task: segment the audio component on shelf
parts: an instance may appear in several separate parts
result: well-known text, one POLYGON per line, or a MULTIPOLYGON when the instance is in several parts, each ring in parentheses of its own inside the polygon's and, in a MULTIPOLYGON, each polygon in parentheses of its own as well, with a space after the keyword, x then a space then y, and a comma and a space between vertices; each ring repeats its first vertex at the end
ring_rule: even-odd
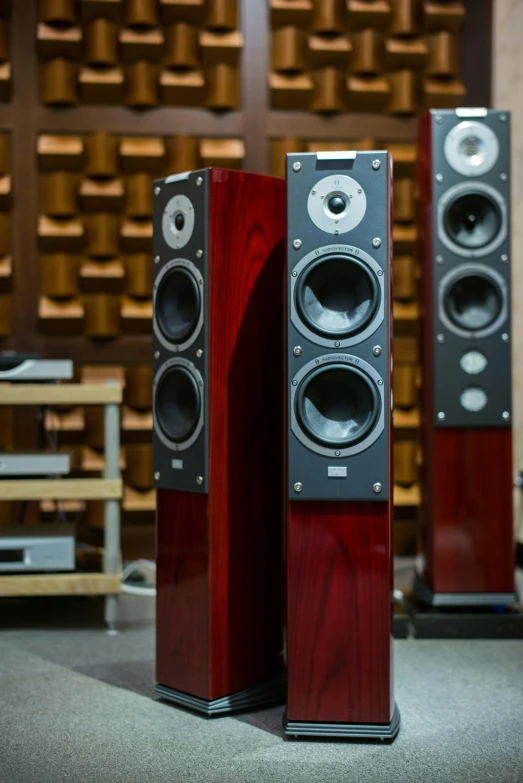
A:
POLYGON ((294 153, 287 156, 287 399, 287 498, 288 609, 287 632, 288 696, 285 730, 287 736, 393 739, 399 730, 400 715, 394 702, 392 680, 392 531, 393 485, 391 469, 392 435, 391 274, 392 232, 391 207, 392 161, 389 152, 343 152, 294 153))
POLYGON ((1 352, 0 357, 0 382, 37 382, 67 380, 73 378, 73 363, 69 360, 43 360, 36 354, 21 354, 14 352, 1 352))
POLYGON ((40 524, 35 526, 17 525, 19 526, 0 527, 0 572, 32 572, 55 571, 70 571, 75 569, 75 525, 67 523, 61 524, 40 524))
POLYGON ((212 168, 168 177, 153 184, 153 447, 154 483, 157 490, 157 608, 156 695, 211 716, 285 699, 282 672, 282 572, 283 472, 281 443, 283 428, 283 301, 285 214, 285 182, 276 178, 212 168))
POLYGON ((0 453, 0 479, 5 476, 38 476, 67 475, 70 471, 70 458, 69 454, 39 452, 41 453, 0 453))
POLYGON ((419 127, 417 163, 419 218, 423 350, 424 546, 413 591, 420 600, 436 606, 494 605, 514 603, 514 547, 512 514, 511 365, 510 218, 510 118, 508 112, 480 109, 433 110, 422 117, 419 127))

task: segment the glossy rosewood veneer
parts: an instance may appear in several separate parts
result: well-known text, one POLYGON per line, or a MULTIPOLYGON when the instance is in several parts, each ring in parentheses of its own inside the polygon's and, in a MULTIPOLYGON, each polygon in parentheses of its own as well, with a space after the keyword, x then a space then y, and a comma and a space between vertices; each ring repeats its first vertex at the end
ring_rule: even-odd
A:
POLYGON ((392 687, 391 591, 392 587, 391 504, 366 502, 290 502, 288 519, 288 699, 287 714, 290 721, 388 724, 391 719, 394 707, 392 687))
POLYGON ((282 353, 285 208, 284 181, 268 177, 214 169, 209 172, 209 246, 208 317, 210 341, 208 391, 209 491, 207 495, 162 489, 157 492, 157 631, 156 680, 160 684, 207 700, 214 700, 257 684, 282 669, 282 490, 283 472, 281 451, 283 362, 282 353))

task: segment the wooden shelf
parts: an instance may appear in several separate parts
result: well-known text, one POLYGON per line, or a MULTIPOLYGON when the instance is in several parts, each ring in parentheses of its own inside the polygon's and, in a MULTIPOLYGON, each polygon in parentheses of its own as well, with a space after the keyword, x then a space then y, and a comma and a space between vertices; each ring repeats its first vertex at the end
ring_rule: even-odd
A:
POLYGON ((47 480, 0 480, 0 500, 18 501, 46 499, 62 500, 69 499, 118 499, 122 497, 123 488, 121 479, 75 479, 47 480))
POLYGON ((136 490, 129 486, 125 486, 123 495, 122 506, 122 511, 129 512, 154 512, 156 507, 156 493, 154 489, 143 491, 136 490))
POLYGON ((100 595, 117 594, 121 592, 121 574, 89 573, 70 572, 72 573, 54 574, 44 573, 40 574, 2 575, 0 579, 0 597, 29 596, 92 595, 100 595))
POLYGON ((56 384, 50 385, 0 384, 0 405, 56 405, 60 404, 71 405, 101 405, 114 403, 119 404, 122 399, 122 387, 115 385, 93 384, 56 384))

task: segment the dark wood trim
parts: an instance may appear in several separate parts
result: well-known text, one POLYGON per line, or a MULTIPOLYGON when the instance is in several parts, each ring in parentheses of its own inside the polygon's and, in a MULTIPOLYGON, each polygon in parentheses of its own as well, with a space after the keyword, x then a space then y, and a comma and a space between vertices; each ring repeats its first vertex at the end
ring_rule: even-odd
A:
POLYGON ((466 13, 462 44, 462 80, 465 86, 466 94, 464 105, 469 106, 481 106, 490 107, 492 99, 492 66, 493 0, 463 0, 465 5, 466 13))
POLYGON ((56 109, 38 104, 36 112, 37 126, 40 132, 83 133, 94 132, 102 128, 113 133, 133 135, 168 135, 186 134, 201 137, 244 136, 245 119, 243 112, 212 113, 204 109, 176 108, 165 107, 142 112, 119 106, 84 105, 75 107, 56 109))
POLYGON ((99 341, 89 340, 82 335, 68 337, 53 337, 39 334, 34 340, 34 349, 41 353, 43 357, 51 359, 70 359, 74 362, 90 364, 96 363, 105 364, 117 364, 150 363, 152 354, 152 335, 122 335, 115 340, 99 341))
POLYGON ((11 44, 14 85, 13 101, 11 105, 12 119, 11 152, 14 205, 12 212, 13 299, 13 316, 12 325, 14 347, 20 351, 31 351, 38 329, 37 313, 40 284, 40 268, 37 250, 37 224, 39 189, 36 155, 36 107, 38 102, 37 85, 37 64, 35 54, 35 33, 37 22, 37 8, 35 2, 13 4, 11 24, 11 44))
POLYGON ((268 135, 272 138, 291 136, 304 137, 311 140, 320 139, 344 140, 371 137, 378 139, 382 139, 412 142, 414 137, 417 120, 413 118, 404 119, 374 114, 355 113, 326 117, 305 112, 287 112, 274 110, 269 113, 268 128, 268 135))
POLYGON ((242 66, 242 103, 245 114, 246 158, 244 166, 246 170, 265 174, 269 167, 268 153, 267 122, 269 107, 268 85, 267 81, 269 66, 269 42, 270 30, 268 14, 268 3, 263 0, 242 0, 241 8, 244 43, 242 66))

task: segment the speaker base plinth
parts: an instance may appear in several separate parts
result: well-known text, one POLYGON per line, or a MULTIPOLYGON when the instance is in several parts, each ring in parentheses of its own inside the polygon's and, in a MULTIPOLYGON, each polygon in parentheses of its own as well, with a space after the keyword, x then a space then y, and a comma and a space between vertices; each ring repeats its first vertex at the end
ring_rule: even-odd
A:
POLYGON ((286 694, 286 680, 284 672, 280 673, 256 685, 216 699, 207 700, 173 688, 159 684, 155 686, 154 692, 157 697, 163 700, 169 701, 177 705, 210 717, 226 716, 238 712, 255 710, 284 703, 286 694))
POLYGON ((416 575, 413 585, 413 597, 421 603, 434 607, 449 607, 456 608, 460 607, 505 606, 511 606, 517 603, 517 597, 515 593, 474 592, 462 593, 447 593, 435 592, 430 588, 427 585, 420 576, 416 575))
POLYGON ((289 720, 285 711, 283 722, 285 736, 290 739, 297 739, 302 737, 316 739, 329 738, 351 740, 358 740, 393 741, 399 731, 400 725, 400 713, 395 703, 392 719, 386 724, 329 722, 305 721, 293 721, 289 720))

